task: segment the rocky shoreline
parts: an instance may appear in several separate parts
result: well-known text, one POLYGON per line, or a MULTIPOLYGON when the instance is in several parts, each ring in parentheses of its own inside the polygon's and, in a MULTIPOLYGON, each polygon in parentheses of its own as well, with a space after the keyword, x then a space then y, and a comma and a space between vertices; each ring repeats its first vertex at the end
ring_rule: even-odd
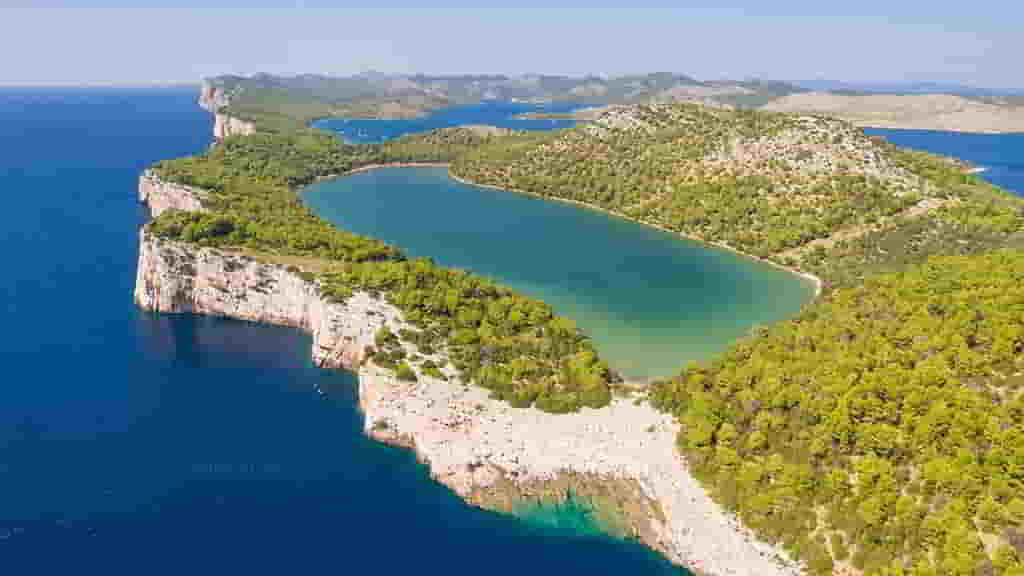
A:
POLYGON ((232 94, 226 93, 222 87, 213 85, 209 81, 203 80, 198 101, 199 106, 210 112, 214 115, 214 126, 213 130, 214 138, 218 141, 233 135, 249 135, 255 133, 256 129, 253 123, 226 114, 222 111, 230 102, 232 94))
MULTIPOLYGON (((411 448, 429 467, 433 477, 476 506, 510 512, 524 499, 561 499, 571 493, 593 504, 602 520, 621 536, 634 537, 665 554, 672 561, 702 574, 788 576, 802 572, 779 548, 760 541, 710 498, 689 472, 675 446, 679 424, 639 399, 617 398, 606 408, 556 416, 533 409, 517 409, 490 398, 485 390, 458 382, 449 371, 445 381, 419 374, 416 382, 399 381, 391 372, 364 361, 364 351, 382 325, 397 332, 404 324, 397 308, 366 293, 356 293, 344 303, 328 302, 313 282, 302 278, 296 269, 227 250, 197 247, 154 237, 141 230, 135 301, 142 308, 161 312, 217 315, 300 328, 313 334, 313 359, 319 366, 345 368, 359 373, 359 402, 365 417, 365 432, 374 439, 411 448)), ((202 191, 161 181, 149 171, 140 178, 139 198, 157 215, 165 209, 202 210, 202 191)))

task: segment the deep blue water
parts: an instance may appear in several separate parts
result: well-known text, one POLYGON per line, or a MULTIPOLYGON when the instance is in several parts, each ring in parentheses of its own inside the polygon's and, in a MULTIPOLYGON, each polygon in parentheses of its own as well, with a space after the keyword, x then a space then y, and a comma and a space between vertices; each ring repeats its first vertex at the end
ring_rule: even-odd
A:
POLYGON ((582 105, 571 102, 551 102, 540 104, 531 104, 502 101, 486 101, 479 104, 440 109, 418 118, 390 120, 332 118, 319 120, 313 124, 319 128, 337 131, 346 141, 358 143, 379 142, 411 133, 469 124, 482 124, 521 130, 552 130, 575 126, 575 120, 558 118, 536 119, 518 118, 521 114, 529 112, 564 113, 580 109, 582 105))
POLYGON ((445 488, 431 481, 411 453, 372 442, 362 435, 352 375, 313 368, 308 359, 310 339, 295 330, 201 317, 157 315, 137 310, 132 303, 138 227, 145 216, 135 197, 138 172, 152 161, 200 151, 208 145, 212 120, 195 105, 196 90, 54 90, 0 89, 0 188, 5 196, 0 218, 3 264, 0 268, 0 358, 5 370, 0 385, 0 571, 4 574, 305 574, 309 573, 428 574, 677 574, 664 560, 642 546, 589 534, 571 517, 567 528, 531 526, 513 518, 469 508, 445 488))
POLYGON ((980 176, 989 182, 1020 195, 1024 195, 1024 133, 996 134, 980 134, 919 130, 902 130, 866 128, 865 132, 871 135, 883 136, 896 145, 964 159, 986 169, 980 176))

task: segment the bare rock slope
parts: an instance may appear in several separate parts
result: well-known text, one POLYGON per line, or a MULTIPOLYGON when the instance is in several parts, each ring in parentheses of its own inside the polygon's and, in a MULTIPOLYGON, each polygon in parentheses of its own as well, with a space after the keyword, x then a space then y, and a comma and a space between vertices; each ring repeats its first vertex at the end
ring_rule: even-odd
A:
POLYGON ((1001 105, 966 99, 960 96, 939 94, 891 95, 887 94, 849 95, 821 92, 811 92, 788 95, 763 106, 764 110, 783 112, 814 113, 838 117, 864 127, 937 130, 988 133, 1017 132, 1024 131, 1024 106, 1001 105))

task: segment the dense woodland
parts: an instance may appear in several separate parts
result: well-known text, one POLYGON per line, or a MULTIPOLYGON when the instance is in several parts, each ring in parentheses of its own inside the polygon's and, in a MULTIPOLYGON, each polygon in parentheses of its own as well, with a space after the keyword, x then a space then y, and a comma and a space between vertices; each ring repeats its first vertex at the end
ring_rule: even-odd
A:
POLYGON ((691 467, 716 498, 761 535, 784 545, 814 573, 914 574, 923 576, 1024 575, 1024 252, 1022 201, 981 181, 947 159, 899 149, 836 120, 675 105, 612 107, 590 124, 554 133, 509 133, 460 128, 409 136, 385 144, 350 146, 329 135, 306 129, 230 138, 205 155, 161 163, 156 168, 164 178, 208 189, 208 214, 165 213, 150 225, 157 234, 206 245, 314 259, 319 265, 301 272, 317 280, 326 294, 342 301, 355 289, 379 293, 398 306, 414 329, 378 334, 371 358, 409 380, 420 374, 444 376, 448 362, 465 377, 513 404, 558 412, 607 404, 616 377, 567 319, 554 317, 549 307, 470 274, 404 258, 395 247, 335 229, 306 210, 293 192, 296 187, 361 166, 390 162, 451 162, 454 174, 471 180, 588 204, 815 273, 826 282, 822 296, 796 319, 758 331, 709 364, 687 366, 677 378, 651 386, 649 399, 683 423, 679 444, 691 467))
MULTIPOLYGON (((497 140, 457 159, 452 168, 455 175, 474 181, 597 206, 618 214, 789 265, 812 267, 814 255, 800 249, 815 241, 832 243, 840 231, 875 228, 892 218, 914 213, 919 206, 952 205, 991 187, 951 162, 926 154, 904 151, 867 136, 847 123, 823 118, 708 108, 688 103, 608 109, 591 125, 514 140, 497 140)), ((992 210, 1001 210, 1000 235, 1017 225, 1015 208, 996 204, 992 210)), ((953 208, 951 218, 962 216, 953 208)))
POLYGON ((829 574, 839 562, 873 574, 1024 574, 1024 385, 1024 253, 1001 251, 980 256, 938 257, 895 274, 872 277, 855 287, 836 290, 799 318, 772 327, 734 346, 726 355, 705 366, 689 366, 678 378, 657 385, 651 393, 656 405, 677 415, 685 427, 679 441, 692 467, 722 503, 738 511, 746 523, 798 553, 817 573, 829 574))
POLYGON ((205 189, 204 212, 165 211, 149 225, 153 234, 213 247, 242 249, 251 254, 290 258, 303 264, 298 272, 317 282, 326 297, 342 302, 358 289, 382 296, 401 310, 405 321, 416 327, 399 336, 417 351, 409 354, 395 339, 382 337, 370 356, 376 364, 395 369, 403 377, 415 376, 409 364, 419 366, 425 374, 439 375, 449 361, 464 382, 485 386, 497 397, 521 407, 534 405, 548 412, 572 412, 583 406, 600 407, 610 402, 611 384, 618 380, 570 319, 556 316, 547 305, 460 270, 439 267, 426 260, 408 260, 394 246, 338 229, 311 213, 296 196, 295 187, 361 166, 384 162, 444 160, 451 151, 486 138, 458 128, 425 137, 409 137, 381 146, 344 146, 333 136, 314 131, 231 137, 203 155, 161 162, 153 168, 163 179, 205 189))

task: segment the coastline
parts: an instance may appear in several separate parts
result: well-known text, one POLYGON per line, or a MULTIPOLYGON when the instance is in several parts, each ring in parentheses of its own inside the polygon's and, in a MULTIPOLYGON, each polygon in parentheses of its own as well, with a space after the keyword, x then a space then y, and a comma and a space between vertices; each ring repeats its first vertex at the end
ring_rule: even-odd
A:
MULTIPOLYGON (((1016 129, 1007 130, 966 126, 962 125, 948 126, 925 122, 906 122, 896 121, 888 122, 873 120, 861 120, 849 118, 850 122, 861 128, 870 128, 896 130, 941 132, 950 132, 964 134, 999 135, 1024 133, 1024 131, 1016 129)), ((839 118, 843 117, 833 116, 839 118)))
POLYGON ((372 164, 337 174, 330 174, 317 179, 318 182, 341 178, 363 172, 389 168, 430 167, 439 168, 448 168, 448 176, 453 180, 462 184, 535 197, 541 199, 561 202, 600 212, 669 233, 705 245, 729 251, 733 253, 780 269, 811 283, 814 288, 814 294, 808 305, 820 296, 823 288, 823 281, 816 275, 747 253, 720 242, 710 241, 678 231, 672 230, 659 225, 647 222, 594 205, 574 200, 545 196, 531 192, 475 182, 461 177, 451 172, 451 163, 435 162, 409 163, 398 163, 372 164))
POLYGON ((710 241, 644 221, 590 204, 574 200, 545 196, 526 191, 479 183, 461 177, 451 172, 451 163, 388 163, 369 165, 338 174, 325 176, 317 181, 340 178, 362 172, 388 168, 417 167, 426 167, 449 168, 448 176, 455 181, 467 185, 526 195, 542 199, 562 202, 597 211, 685 238, 706 245, 726 250, 747 258, 778 268, 803 279, 811 283, 814 287, 814 294, 812 301, 821 295, 823 283, 820 278, 812 274, 790 267, 744 252, 722 243, 710 241))
POLYGON ((830 116, 845 120, 860 127, 907 130, 946 131, 979 134, 1006 134, 1024 131, 1024 106, 1006 103, 999 104, 946 93, 917 93, 891 94, 881 93, 845 94, 822 91, 813 91, 787 95, 759 107, 759 110, 830 116))
POLYGON ((449 170, 449 177, 460 183, 468 185, 531 196, 542 199, 558 201, 597 211, 676 235, 695 242, 729 251, 741 256, 778 268, 812 283, 814 287, 814 296, 808 304, 816 299, 821 294, 823 283, 821 279, 815 275, 768 260, 742 251, 723 243, 702 239, 680 231, 673 230, 584 202, 568 199, 545 196, 531 192, 487 184, 477 183, 459 176, 449 170))
POLYGON ((362 172, 366 172, 380 169, 391 168, 426 167, 447 167, 450 165, 446 163, 416 162, 406 162, 404 163, 396 163, 374 164, 353 169, 336 175, 329 175, 319 179, 319 181, 328 180, 347 176, 362 172))
MULTIPOLYGON (((535 409, 517 409, 489 397, 487 390, 459 382, 449 370, 449 380, 437 380, 420 373, 417 382, 400 381, 390 372, 364 360, 364 351, 380 326, 387 325, 397 332, 405 325, 399 312, 386 301, 358 292, 342 304, 323 300, 316 285, 281 263, 224 250, 198 247, 149 235, 142 229, 135 299, 141 308, 163 312, 217 315, 300 328, 313 334, 312 357, 319 366, 351 369, 359 375, 359 403, 365 417, 364 433, 380 441, 411 448, 429 468, 432 476, 475 506, 512 513, 510 503, 580 494, 621 528, 619 536, 636 538, 673 561, 703 574, 734 575, 794 576, 802 572, 781 548, 759 541, 736 517, 717 504, 690 473, 676 446, 679 423, 645 403, 617 396, 608 407, 555 416, 535 409)), ((202 210, 200 190, 154 183, 151 178, 139 182, 147 191, 139 198, 153 206, 185 206, 187 210, 202 210), (190 198, 164 198, 160 195, 186 195, 190 198)))

